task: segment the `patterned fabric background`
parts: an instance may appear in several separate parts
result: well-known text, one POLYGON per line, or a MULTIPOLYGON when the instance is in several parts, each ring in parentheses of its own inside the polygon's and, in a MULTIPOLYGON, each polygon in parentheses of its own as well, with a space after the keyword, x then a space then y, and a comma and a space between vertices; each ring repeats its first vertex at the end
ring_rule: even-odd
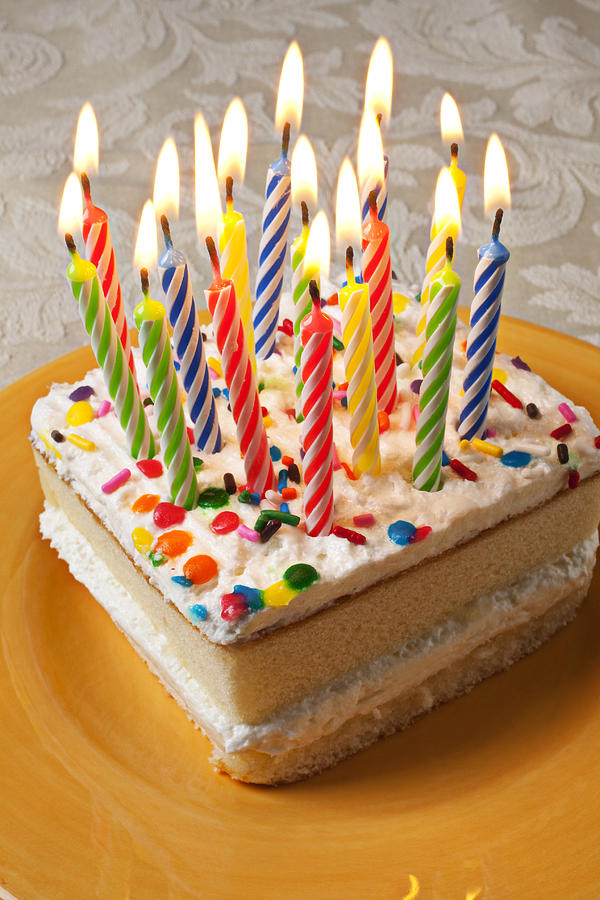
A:
MULTIPOLYGON (((346 153, 354 159, 366 71, 372 46, 380 33, 388 37, 394 54, 395 80, 392 119, 383 141, 391 160, 389 219, 393 241, 393 266, 403 283, 417 283, 422 278, 435 177, 449 155, 439 136, 438 110, 443 91, 449 90, 460 104, 466 140, 459 162, 469 176, 456 267, 463 279, 462 304, 470 303, 476 247, 488 239, 491 221, 483 215, 482 176, 486 140, 496 130, 508 151, 514 207, 505 217, 502 238, 511 249, 503 311, 600 344, 600 125, 600 0, 444 0, 163 0, 98 0, 94 2, 22 0, 3 6, 0 27, 0 261, 2 274, 0 332, 0 384, 8 383, 38 365, 85 342, 85 335, 64 278, 67 256, 56 231, 57 210, 65 178, 70 171, 76 118, 85 99, 93 102, 100 128, 100 172, 93 180, 94 200, 108 211, 129 315, 139 297, 138 278, 131 262, 142 202, 151 194, 157 153, 169 132, 177 139, 182 171, 182 210, 174 231, 177 243, 190 257, 198 299, 210 273, 196 242, 193 207, 193 116, 198 109, 206 115, 216 149, 221 121, 231 96, 241 95, 248 111, 250 135, 246 183, 237 193, 237 206, 246 216, 253 284, 266 168, 279 151, 273 121, 280 65, 289 42, 296 37, 304 54, 306 90, 302 130, 310 137, 318 157, 320 202, 332 217, 338 166, 346 153)), ((300 227, 294 210, 291 234, 300 227)))

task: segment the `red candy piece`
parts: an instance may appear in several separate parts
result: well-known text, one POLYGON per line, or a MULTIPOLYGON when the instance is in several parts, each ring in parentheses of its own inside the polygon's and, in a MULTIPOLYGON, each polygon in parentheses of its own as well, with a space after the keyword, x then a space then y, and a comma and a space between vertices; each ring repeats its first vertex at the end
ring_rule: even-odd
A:
POLYGON ((263 418, 269 415, 269 411, 267 407, 263 406, 261 406, 261 414, 263 418))
POLYGON ((227 534, 235 531, 240 523, 240 518, 235 512, 226 510, 218 513, 211 523, 210 526, 211 531, 216 534, 227 534))
POLYGON ((471 481, 477 481, 478 478, 477 474, 457 459, 452 459, 449 464, 452 469, 459 475, 466 480, 471 481))
POLYGON ((366 542, 366 537, 359 533, 341 526, 333 526, 332 533, 336 536, 345 539, 357 545, 364 545, 366 542))
POLYGON ((597 435, 594 439, 594 446, 598 449, 600 449, 600 435, 597 435))
POLYGON ((348 463, 342 461, 341 465, 343 469, 344 469, 349 480, 354 481, 358 480, 357 479, 348 463))
POLYGON ((491 387, 508 403, 513 407, 517 409, 522 409, 523 405, 521 401, 498 380, 494 379, 491 383, 491 387))
POLYGON ((353 517, 353 523, 358 527, 372 527, 375 523, 375 518, 373 514, 367 513, 369 514, 358 514, 353 517))
POLYGON ((154 478, 159 477, 163 472, 163 466, 159 459, 146 459, 137 461, 136 464, 138 468, 147 478, 154 478))
POLYGON ((284 333, 289 336, 293 336, 293 325, 292 321, 288 318, 284 318, 281 324, 278 328, 278 330, 284 333))
POLYGON ((168 528, 182 523, 185 517, 186 510, 169 502, 161 502, 154 508, 153 517, 154 522, 160 529, 168 528))
POLYGON ((195 441, 193 428, 188 426, 187 429, 188 438, 191 445, 195 445, 195 441))
POLYGON ((246 613, 248 609, 247 602, 242 594, 231 593, 223 594, 221 601, 222 610, 221 617, 228 621, 234 621, 246 613))
POLYGON ((431 533, 432 529, 430 526, 419 526, 409 542, 410 544, 419 542, 423 540, 431 533))
POLYGON ((572 432, 572 426, 568 423, 566 423, 553 430, 549 435, 557 440, 561 440, 572 432))
POLYGON ((570 489, 574 489, 578 487, 580 480, 580 476, 579 472, 575 470, 570 470, 569 476, 568 485, 570 489))

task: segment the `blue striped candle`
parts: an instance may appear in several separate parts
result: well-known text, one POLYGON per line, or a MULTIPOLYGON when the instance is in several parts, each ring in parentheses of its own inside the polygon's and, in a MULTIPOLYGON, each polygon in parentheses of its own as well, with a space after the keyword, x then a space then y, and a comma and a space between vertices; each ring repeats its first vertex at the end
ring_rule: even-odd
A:
POLYGON ((286 123, 283 130, 281 157, 269 167, 267 175, 265 204, 263 212, 262 233, 259 250, 259 262, 253 320, 256 356, 263 359, 268 358, 274 351, 277 331, 279 307, 287 249, 287 237, 291 206, 291 166, 287 155, 289 142, 290 124, 286 123))
POLYGON ((481 246, 478 252, 479 261, 474 276, 474 297, 471 308, 469 332, 467 342, 467 362, 465 367, 459 424, 459 434, 462 439, 484 438, 491 385, 500 312, 506 265, 510 255, 509 250, 498 240, 503 211, 498 209, 495 217, 491 241, 481 246))
POLYGON ((383 157, 384 163, 384 170, 383 183, 378 180, 373 182, 367 181, 362 190, 362 218, 363 228, 370 221, 369 204, 369 194, 371 190, 375 190, 377 195, 378 217, 380 221, 384 221, 387 208, 388 197, 387 184, 389 165, 389 157, 385 153, 383 157))
POLYGON ((168 221, 163 214, 161 221, 166 247, 158 262, 160 280, 165 296, 169 321, 173 329, 173 347, 180 364, 180 375, 187 394, 187 406, 193 424, 194 442, 199 449, 209 453, 218 453, 222 448, 222 439, 202 341, 188 267, 184 254, 173 248, 168 221))

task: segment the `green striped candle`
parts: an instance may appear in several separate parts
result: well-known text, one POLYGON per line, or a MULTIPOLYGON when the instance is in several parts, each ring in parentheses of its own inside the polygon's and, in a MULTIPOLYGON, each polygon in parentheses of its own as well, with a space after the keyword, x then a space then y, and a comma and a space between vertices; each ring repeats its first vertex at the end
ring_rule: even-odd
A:
POLYGON ((166 311, 163 304, 150 298, 148 291, 148 274, 146 269, 141 269, 143 300, 135 307, 134 316, 139 332, 139 341, 146 370, 147 382, 154 405, 155 418, 160 435, 160 442, 173 504, 189 510, 196 506, 198 498, 198 488, 180 395, 180 389, 174 365, 166 323, 166 311))
POLYGON ((67 271, 67 275, 95 356, 103 372, 104 380, 113 403, 118 420, 125 434, 128 448, 132 457, 136 459, 151 458, 155 453, 154 441, 140 396, 136 380, 125 358, 124 351, 98 280, 95 264, 82 259, 78 253, 72 235, 66 234, 65 239, 71 258, 67 271))
POLYGON ((449 237, 446 243, 446 262, 440 273, 432 280, 430 288, 430 299, 425 332, 426 338, 422 367, 423 377, 419 398, 419 416, 417 426, 415 455, 413 461, 413 484, 418 490, 437 491, 441 486, 441 467, 451 373, 460 279, 452 270, 453 240, 449 237))
POLYGON ((301 371, 302 350, 301 331, 302 321, 312 308, 312 302, 309 290, 310 277, 304 274, 304 260, 309 233, 309 218, 307 205, 303 200, 301 204, 302 214, 302 232, 291 245, 292 269, 292 295, 294 306, 294 351, 295 373, 295 405, 297 422, 302 422, 301 405, 302 384, 301 371))

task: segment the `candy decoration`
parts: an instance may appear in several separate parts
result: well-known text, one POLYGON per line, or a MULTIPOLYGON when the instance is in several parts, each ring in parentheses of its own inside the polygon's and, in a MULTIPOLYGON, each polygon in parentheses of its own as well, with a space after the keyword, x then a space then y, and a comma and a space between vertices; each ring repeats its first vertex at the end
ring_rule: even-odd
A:
POLYGON ((108 494, 112 493, 125 484, 131 476, 131 472, 128 468, 124 468, 101 486, 102 492, 108 494))
POLYGON ((397 545, 402 546, 406 546, 411 543, 417 530, 415 525, 405 520, 398 520, 388 526, 387 532, 390 540, 397 545))
POLYGON ((161 502, 154 508, 153 515, 154 524, 159 528, 164 529, 180 524, 184 521, 186 513, 185 509, 168 502, 161 502))
POLYGON ((395 405, 397 394, 391 270, 390 251, 390 231, 388 226, 377 219, 377 206, 376 191, 370 191, 370 221, 363 228, 362 255, 363 280, 368 284, 369 290, 375 374, 377 389, 377 409, 391 413, 395 405))
POLYGON ((207 617, 208 613, 206 607, 202 604, 194 604, 189 607, 188 611, 193 621, 204 621, 207 617))
POLYGON ((296 591, 305 590, 318 580, 320 576, 317 570, 311 565, 304 563, 297 563, 287 568, 283 575, 283 579, 289 587, 296 591))
POLYGON ((135 369, 119 279, 111 237, 107 214, 92 203, 89 179, 83 172, 81 178, 85 201, 82 223, 82 232, 86 250, 87 259, 96 267, 104 296, 118 335, 128 367, 135 376, 135 369))
POLYGON ((150 393, 154 402, 155 417, 160 435, 161 450, 165 463, 172 501, 178 506, 191 510, 197 503, 198 489, 180 396, 180 392, 167 331, 165 306, 151 299, 148 292, 148 274, 146 269, 141 269, 143 299, 133 311, 138 328, 143 360, 146 367, 150 393))
POLYGON ((159 536, 154 547, 154 551, 160 553, 169 558, 178 557, 187 551, 193 542, 193 537, 189 532, 175 529, 175 530, 168 531, 159 536))
POLYGON ((253 372, 256 373, 254 334, 252 320, 252 306, 247 255, 245 222, 242 215, 233 209, 233 178, 229 175, 226 180, 226 212, 223 218, 223 225, 219 240, 219 247, 222 263, 223 278, 233 282, 248 352, 253 372))
POLYGON ((348 540, 351 543, 358 545, 364 545, 366 542, 366 537, 363 535, 353 530, 340 526, 333 526, 332 533, 337 537, 348 540))
POLYGON ((558 405, 558 409, 568 423, 572 423, 577 421, 577 416, 568 404, 563 402, 558 405))
POLYGON ((478 480, 477 474, 458 459, 452 458, 449 463, 450 468, 465 480, 474 482, 478 480))
POLYGON ((301 233, 291 246, 292 262, 292 296, 294 307, 294 321, 293 326, 295 339, 294 344, 295 376, 295 386, 296 394, 295 407, 297 421, 301 421, 302 414, 301 407, 302 384, 301 363, 303 350, 301 336, 301 328, 304 317, 310 312, 312 304, 309 289, 310 278, 304 275, 304 260, 309 233, 309 218, 307 205, 303 200, 301 204, 302 216, 302 228, 301 233))
POLYGON ((132 511, 136 513, 143 513, 152 511, 160 501, 160 496, 153 494, 141 494, 134 502, 131 507, 132 511))
POLYGON ((419 416, 417 424, 416 445, 413 466, 413 484, 418 490, 435 491, 441 487, 441 466, 452 362, 460 279, 452 270, 453 243, 452 238, 448 238, 446 253, 446 264, 431 286, 431 297, 428 309, 426 332, 426 342, 423 360, 423 381, 419 396, 419 416))
POLYGON ((191 557, 184 563, 183 570, 184 576, 193 584, 205 584, 217 576, 218 572, 218 567, 216 562, 210 555, 200 554, 191 557))
POLYGON ((280 607, 287 606, 296 594, 298 592, 292 588, 283 579, 266 588, 263 593, 263 599, 265 606, 274 607, 280 607))
POLYGON ((227 534, 235 531, 240 523, 240 519, 238 515, 232 511, 222 511, 214 518, 210 525, 211 531, 216 534, 227 534))
POLYGON ((287 237, 291 207, 291 167, 288 157, 290 126, 287 122, 283 130, 281 157, 269 167, 267 174, 265 203, 263 212, 262 229, 259 251, 259 264, 256 287, 256 299, 254 307, 254 333, 257 357, 266 359, 274 352, 278 320, 280 298, 287 251, 287 237))
POLYGON ((169 319, 173 329, 173 347, 180 364, 180 376, 187 394, 187 406, 193 425, 193 441, 198 448, 208 453, 221 452, 222 440, 213 393, 211 388, 206 359, 200 334, 198 319, 187 262, 183 254, 174 248, 167 219, 163 214, 161 222, 166 248, 158 262, 160 280, 165 296, 169 319))
POLYGON ((153 540, 152 536, 147 529, 141 527, 133 528, 132 535, 132 539, 135 549, 139 552, 145 554, 149 551, 153 540))
POLYGON ((163 466, 160 460, 156 459, 143 459, 136 462, 137 467, 142 474, 151 479, 159 477, 163 474, 163 466))
POLYGON ((84 438, 78 434, 74 433, 67 436, 67 441, 81 449, 89 452, 94 451, 96 447, 95 443, 89 440, 84 438))
POLYGON ((559 426, 550 433, 550 436, 557 440, 562 441, 566 437, 572 433, 572 426, 568 423, 566 423, 560 426, 559 426))
POLYGON ((497 379, 493 379, 491 383, 491 388, 497 392, 509 405, 516 409, 522 409, 523 405, 521 401, 497 379))
POLYGON ((82 260, 77 251, 72 236, 67 234, 65 239, 71 258, 67 273, 79 311, 98 363, 102 369, 105 382, 110 396, 113 401, 118 420, 125 433, 127 445, 131 456, 136 459, 155 456, 154 442, 140 397, 137 383, 127 365, 125 353, 101 290, 95 267, 91 262, 82 260))
POLYGON ((82 385, 72 391, 69 395, 69 399, 74 403, 81 401, 85 401, 90 399, 95 393, 94 389, 88 385, 82 385))
POLYGON ((270 456, 266 431, 263 422, 256 383, 249 356, 239 311, 237 305, 234 283, 221 277, 219 262, 214 243, 210 237, 206 240, 213 271, 213 281, 206 293, 207 303, 211 313, 216 340, 221 354, 225 378, 228 386, 230 403, 237 430, 238 439, 243 457, 248 489, 263 496, 266 490, 275 488, 275 477, 270 456))
POLYGON ((503 465, 513 468, 519 468, 527 466, 531 461, 531 454, 521 451, 511 451, 504 454, 500 460, 503 465))
POLYGON ((509 251, 499 240, 499 233, 503 212, 497 209, 490 242, 480 247, 478 253, 479 260, 474 277, 474 295, 470 315, 470 328, 467 340, 467 361, 464 374, 459 423, 459 436, 469 440, 484 437, 490 393, 506 265, 510 255, 509 251))
POLYGON ((362 473, 378 474, 381 466, 379 442, 379 428, 377 410, 377 396, 369 304, 369 289, 367 284, 357 284, 354 276, 352 247, 346 249, 346 263, 347 285, 339 291, 339 302, 342 313, 342 324, 345 348, 344 355, 344 367, 348 384, 347 393, 350 418, 350 437, 353 450, 352 461, 354 472, 359 477, 362 473))
POLYGON ((67 412, 66 417, 67 423, 72 426, 79 426, 91 422, 94 417, 93 409, 90 403, 87 401, 82 400, 74 403, 67 412))
POLYGON ((569 460, 569 455, 568 446, 562 442, 557 445, 557 455, 558 459, 561 464, 566 464, 569 460))

